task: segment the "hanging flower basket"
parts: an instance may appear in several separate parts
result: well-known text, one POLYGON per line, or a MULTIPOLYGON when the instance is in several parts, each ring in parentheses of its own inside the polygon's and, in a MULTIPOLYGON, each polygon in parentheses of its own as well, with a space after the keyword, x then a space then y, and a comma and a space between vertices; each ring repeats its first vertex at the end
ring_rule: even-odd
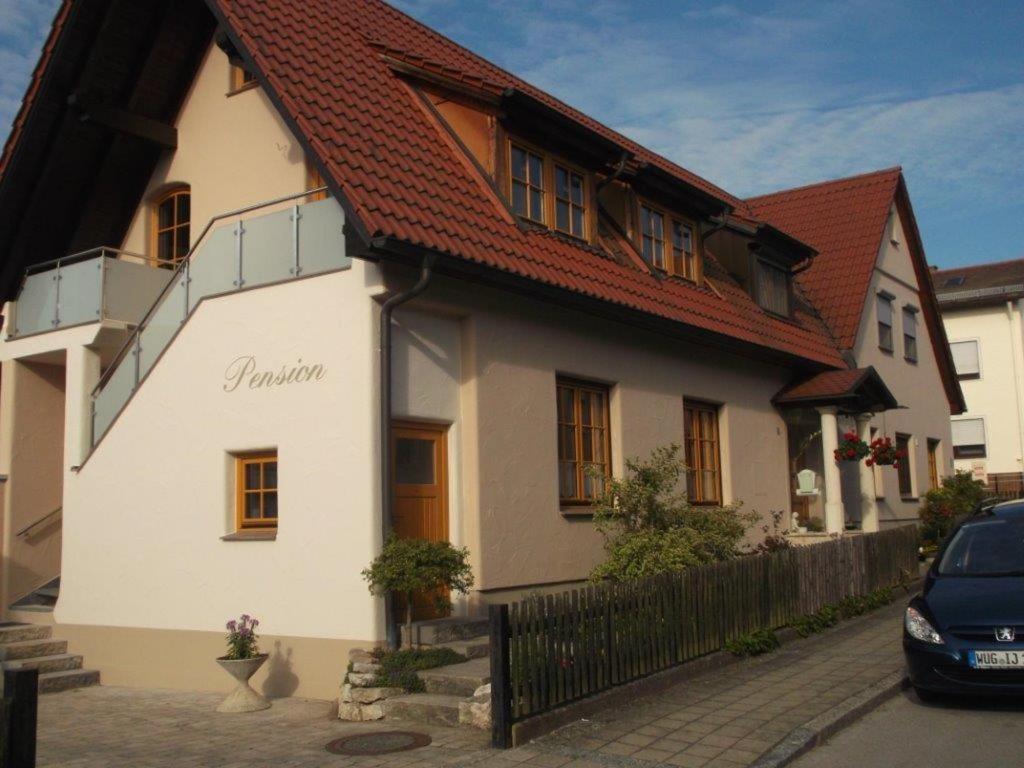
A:
POLYGON ((846 461, 859 461, 869 454, 869 447, 867 443, 860 439, 856 432, 850 432, 844 433, 838 447, 834 452, 834 457, 837 462, 846 461))
POLYGON ((898 469, 900 460, 904 459, 907 454, 905 450, 897 449, 890 437, 879 437, 872 441, 870 445, 870 454, 866 461, 867 466, 881 465, 879 466, 891 466, 898 469))

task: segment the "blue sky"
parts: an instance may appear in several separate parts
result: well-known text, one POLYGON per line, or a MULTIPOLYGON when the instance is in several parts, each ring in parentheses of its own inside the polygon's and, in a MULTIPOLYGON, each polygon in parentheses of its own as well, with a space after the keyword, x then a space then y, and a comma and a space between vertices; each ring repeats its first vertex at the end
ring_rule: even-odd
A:
MULTIPOLYGON (((624 133, 738 195, 744 196, 895 165, 903 166, 930 261, 943 266, 1024 257, 1024 3, 938 0, 894 3, 869 0, 760 3, 672 2, 665 0, 397 0, 396 5, 436 29, 624 133)), ((0 0, 0 135, 6 136, 57 0, 0 0)))

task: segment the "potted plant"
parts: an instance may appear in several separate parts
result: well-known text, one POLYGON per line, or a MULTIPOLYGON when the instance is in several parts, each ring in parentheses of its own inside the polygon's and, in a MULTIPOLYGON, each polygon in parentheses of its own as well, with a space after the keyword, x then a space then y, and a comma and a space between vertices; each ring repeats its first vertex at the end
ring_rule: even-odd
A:
POLYGON ((875 466, 875 465, 899 467, 899 461, 906 457, 906 451, 897 449, 889 437, 879 437, 872 441, 869 447, 870 456, 866 461, 867 466, 875 466))
POLYGON ((858 461, 868 455, 869 451, 869 447, 867 443, 859 438, 856 432, 850 431, 844 433, 838 447, 834 450, 834 457, 837 462, 844 461, 858 461))
POLYGON ((446 541, 432 541, 414 538, 399 538, 392 533, 388 538, 381 553, 362 573, 372 593, 379 594, 394 592, 405 596, 405 623, 407 639, 410 649, 413 644, 412 624, 413 594, 419 592, 431 593, 439 612, 446 613, 451 607, 447 596, 450 589, 465 594, 473 584, 473 576, 467 560, 469 554, 466 548, 456 548, 446 541))
POLYGON ((235 713, 263 710, 271 706, 270 702, 251 688, 248 681, 268 658, 268 654, 259 652, 256 630, 259 624, 258 619, 243 613, 238 620, 231 620, 226 623, 228 651, 224 656, 217 658, 217 662, 237 681, 237 686, 218 707, 217 711, 235 713))

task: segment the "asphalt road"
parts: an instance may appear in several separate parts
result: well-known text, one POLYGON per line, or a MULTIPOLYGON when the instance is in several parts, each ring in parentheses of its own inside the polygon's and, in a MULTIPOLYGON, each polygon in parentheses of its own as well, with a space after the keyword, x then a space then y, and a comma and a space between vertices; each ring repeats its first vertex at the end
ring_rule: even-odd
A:
POLYGON ((1024 700, 1004 703, 997 700, 947 700, 940 703, 921 703, 912 691, 905 691, 791 765, 801 768, 978 768, 1018 768, 1024 765, 1024 700))

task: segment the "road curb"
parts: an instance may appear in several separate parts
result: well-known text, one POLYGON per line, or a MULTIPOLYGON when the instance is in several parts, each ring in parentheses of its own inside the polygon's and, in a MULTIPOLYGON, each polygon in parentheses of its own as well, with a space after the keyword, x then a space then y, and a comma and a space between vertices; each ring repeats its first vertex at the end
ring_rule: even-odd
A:
POLYGON ((789 764, 815 747, 821 744, 909 686, 904 672, 899 670, 878 683, 863 690, 793 731, 755 762, 749 768, 780 768, 789 764))

